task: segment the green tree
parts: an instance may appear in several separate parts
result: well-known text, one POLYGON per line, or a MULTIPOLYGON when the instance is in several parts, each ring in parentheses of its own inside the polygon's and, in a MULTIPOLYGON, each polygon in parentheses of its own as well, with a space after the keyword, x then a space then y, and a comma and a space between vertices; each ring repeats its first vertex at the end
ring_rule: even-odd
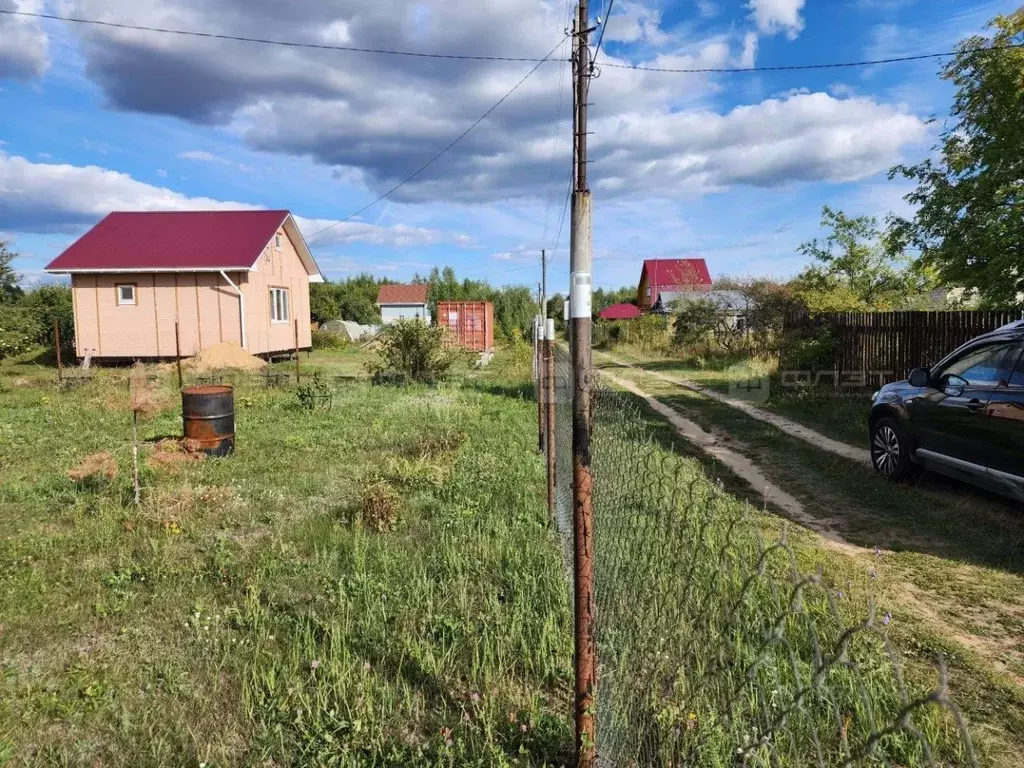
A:
POLYGON ((37 329, 35 340, 38 344, 49 345, 53 343, 53 328, 55 322, 59 323, 62 353, 74 354, 74 316, 72 294, 70 286, 64 285, 47 285, 36 288, 25 293, 20 302, 21 306, 27 310, 36 321, 37 329))
POLYGON ((607 290, 600 287, 593 291, 592 300, 592 309, 595 315, 603 309, 615 304, 624 303, 636 304, 637 298, 637 286, 625 286, 620 288, 607 290))
POLYGON ((951 113, 952 121, 944 126, 934 156, 914 166, 897 165, 889 174, 916 181, 917 188, 905 198, 918 209, 911 219, 890 216, 889 227, 894 241, 918 249, 924 262, 935 267, 943 283, 977 290, 987 305, 1020 305, 1024 286, 1024 82, 1024 48, 1009 48, 1024 43, 1024 7, 1009 15, 997 17, 990 22, 991 37, 973 36, 960 42, 955 56, 944 68, 941 75, 958 89, 951 113))
POLYGON ((876 219, 869 216, 848 216, 841 211, 823 206, 821 226, 831 231, 823 241, 813 239, 800 245, 798 251, 816 262, 803 271, 792 283, 792 287, 812 311, 847 311, 890 310, 907 306, 911 297, 921 294, 933 285, 931 276, 898 251, 879 229, 876 219))
POLYGON ((379 279, 368 273, 363 273, 337 282, 328 282, 311 285, 310 298, 311 316, 318 324, 333 319, 347 320, 369 325, 380 323, 380 313, 376 303, 378 293, 381 285, 393 282, 387 279, 379 279))
POLYGON ((8 249, 7 242, 0 240, 0 304, 12 304, 17 302, 23 294, 22 290, 17 284, 17 275, 11 266, 11 262, 18 254, 8 249))

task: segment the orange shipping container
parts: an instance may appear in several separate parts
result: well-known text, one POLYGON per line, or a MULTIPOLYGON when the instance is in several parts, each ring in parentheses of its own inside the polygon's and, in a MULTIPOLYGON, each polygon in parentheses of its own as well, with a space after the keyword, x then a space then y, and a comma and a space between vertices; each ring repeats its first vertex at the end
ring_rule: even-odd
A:
POLYGON ((437 321, 440 326, 449 328, 453 342, 471 351, 489 352, 494 350, 494 317, 493 304, 489 302, 474 302, 442 301, 437 304, 437 321))

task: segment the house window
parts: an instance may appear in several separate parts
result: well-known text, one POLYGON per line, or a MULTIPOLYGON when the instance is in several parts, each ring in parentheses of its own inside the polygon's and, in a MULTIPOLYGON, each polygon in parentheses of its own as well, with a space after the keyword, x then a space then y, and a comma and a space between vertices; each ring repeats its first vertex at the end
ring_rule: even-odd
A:
POLYGON ((116 288, 118 305, 136 305, 136 288, 135 284, 119 284, 115 286, 116 288))
POLYGON ((651 294, 651 288, 648 286, 646 289, 646 297, 649 298, 650 298, 651 294))
POLYGON ((276 233, 275 238, 275 250, 280 251, 281 249, 281 235, 276 233))
POLYGON ((283 323, 288 322, 290 318, 288 290, 283 288, 271 288, 269 293, 270 301, 270 311, 271 321, 277 323, 283 323))

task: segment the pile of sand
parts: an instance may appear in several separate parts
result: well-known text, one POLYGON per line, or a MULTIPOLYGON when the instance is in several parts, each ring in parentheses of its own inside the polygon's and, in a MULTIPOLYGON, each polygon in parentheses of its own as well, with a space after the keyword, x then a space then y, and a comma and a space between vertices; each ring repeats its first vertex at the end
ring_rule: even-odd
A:
POLYGON ((259 370, 266 366, 266 362, 244 351, 238 344, 231 342, 224 342, 202 349, 195 357, 184 359, 181 363, 196 372, 210 372, 228 369, 249 370, 259 370))

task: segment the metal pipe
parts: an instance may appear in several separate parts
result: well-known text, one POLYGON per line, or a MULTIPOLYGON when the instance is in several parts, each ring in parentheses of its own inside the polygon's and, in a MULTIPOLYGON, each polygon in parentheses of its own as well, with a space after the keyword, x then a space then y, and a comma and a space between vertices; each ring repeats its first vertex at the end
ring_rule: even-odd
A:
POLYGON ((245 315, 245 298, 243 293, 240 289, 228 276, 224 270, 220 270, 220 274, 225 280, 236 292, 239 297, 240 317, 240 325, 241 345, 247 352, 247 341, 245 315))

